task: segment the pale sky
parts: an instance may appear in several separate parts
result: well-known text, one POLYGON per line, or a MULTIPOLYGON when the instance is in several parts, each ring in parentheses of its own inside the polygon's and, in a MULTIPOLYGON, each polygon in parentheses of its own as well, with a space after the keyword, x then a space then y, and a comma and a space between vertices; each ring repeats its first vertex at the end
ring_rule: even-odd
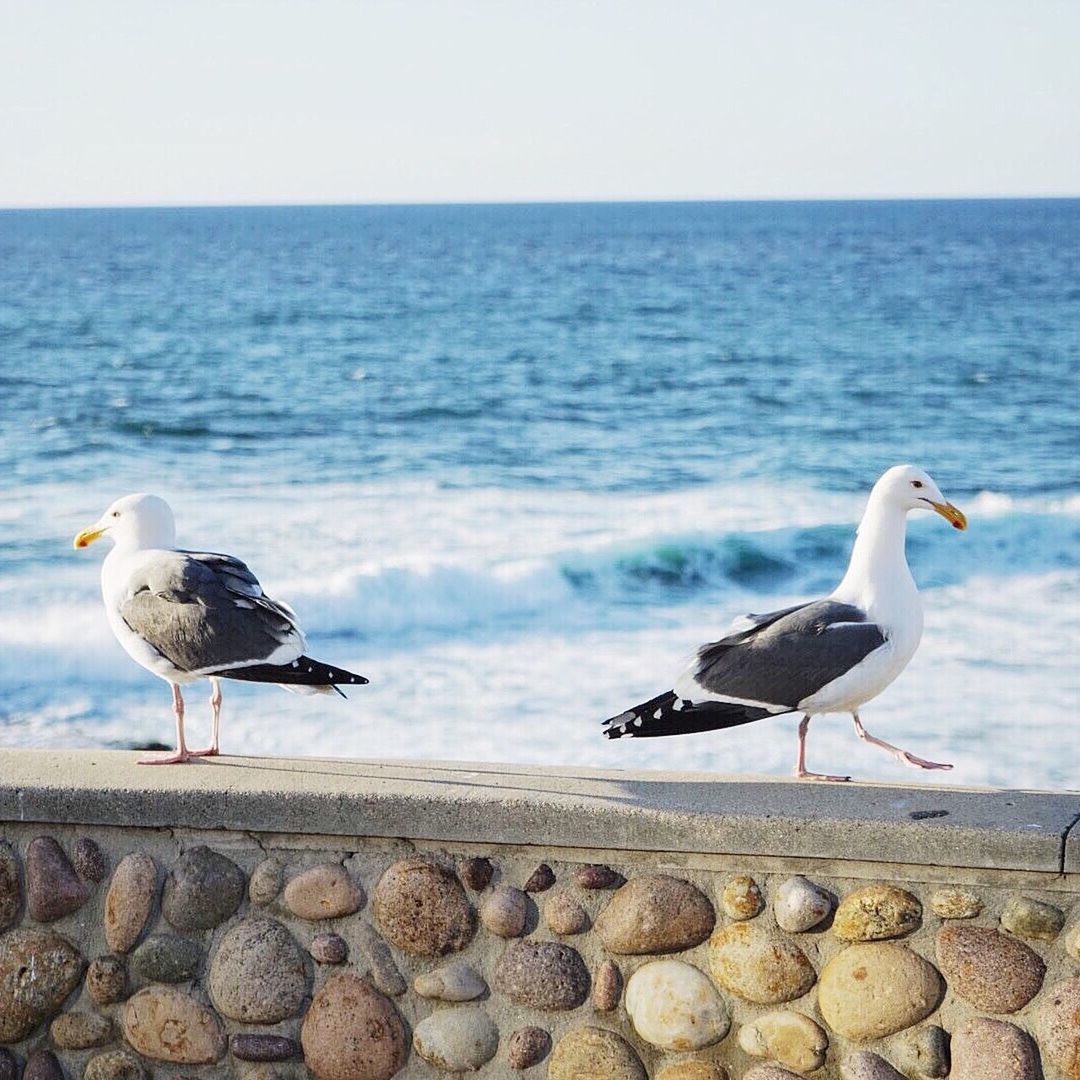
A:
POLYGON ((1032 195, 1080 195, 1080 0, 579 0, 259 0, 0 0, 0 207, 79 205, 1032 195))

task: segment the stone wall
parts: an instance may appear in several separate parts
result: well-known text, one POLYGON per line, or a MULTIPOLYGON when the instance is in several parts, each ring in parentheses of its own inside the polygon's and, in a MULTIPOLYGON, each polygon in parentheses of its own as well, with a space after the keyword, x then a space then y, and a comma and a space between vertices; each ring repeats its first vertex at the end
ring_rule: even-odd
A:
POLYGON ((0 753, 0 1080, 75 1077, 423 1078, 472 1071, 483 1077, 548 1076, 555 1080, 783 1080, 806 1075, 824 1080, 1080 1078, 1080 887, 1071 871, 1077 796, 763 783, 764 799, 732 784, 687 779, 393 763, 360 765, 227 759, 185 768, 138 769, 127 755, 0 753), (898 845, 910 829, 923 840, 923 860, 883 861, 890 812, 898 845), (791 810, 810 788, 817 811, 803 821, 791 810), (732 828, 693 834, 679 816, 732 828), (642 847, 625 846, 626 819, 635 820, 642 847), (265 828, 251 828, 248 802, 260 802, 265 828), (693 793, 725 805, 688 808, 693 793), (578 815, 562 816, 562 799, 578 802, 578 815), (636 799, 635 783, 665 788, 636 799), (418 792, 417 784, 444 784, 450 792, 418 792), (458 839, 461 816, 470 821, 471 838, 458 839), (384 813, 390 786, 398 819, 384 813), (834 852, 821 852, 831 824, 834 852), (850 810, 862 804, 866 829, 850 810))

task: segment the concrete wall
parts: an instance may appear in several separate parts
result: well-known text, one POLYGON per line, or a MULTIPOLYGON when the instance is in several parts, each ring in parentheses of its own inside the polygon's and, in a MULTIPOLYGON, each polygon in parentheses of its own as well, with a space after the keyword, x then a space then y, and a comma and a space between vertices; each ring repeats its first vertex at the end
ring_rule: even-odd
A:
POLYGON ((125 752, 0 751, 0 1079, 61 1077, 436 1077, 471 1068, 486 1077, 784 1080, 791 1076, 872 1080, 950 1075, 955 1080, 1080 1076, 1079 795, 872 785, 822 785, 673 774, 392 762, 223 758, 186 767, 146 769, 125 752))

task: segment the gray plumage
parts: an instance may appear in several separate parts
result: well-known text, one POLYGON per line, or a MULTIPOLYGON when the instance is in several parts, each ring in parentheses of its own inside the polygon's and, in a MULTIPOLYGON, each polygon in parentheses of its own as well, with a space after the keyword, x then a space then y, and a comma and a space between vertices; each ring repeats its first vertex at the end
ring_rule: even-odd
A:
POLYGON ((164 552, 138 569, 129 580, 130 597, 121 605, 120 613, 125 623, 182 672, 213 671, 239 664, 265 661, 281 646, 294 641, 299 655, 304 640, 290 608, 265 596, 256 578, 244 563, 228 555, 186 551, 164 552))
POLYGON ((830 600, 821 600, 761 616, 749 616, 755 626, 699 648, 694 680, 708 694, 760 703, 781 711, 794 709, 804 700, 852 668, 887 641, 880 627, 866 620, 866 614, 859 607, 830 600))

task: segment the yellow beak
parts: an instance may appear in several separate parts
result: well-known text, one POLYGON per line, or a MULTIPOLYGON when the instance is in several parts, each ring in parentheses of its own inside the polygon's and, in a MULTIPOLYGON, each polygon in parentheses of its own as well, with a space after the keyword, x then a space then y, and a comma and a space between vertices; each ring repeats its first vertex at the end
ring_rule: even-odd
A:
POLYGON ((105 531, 105 528, 91 528, 82 531, 75 536, 73 543, 74 548, 79 549, 85 548, 102 536, 105 531))
POLYGON ((954 528, 962 531, 966 529, 967 525, 967 520, 964 514, 956 507, 952 504, 947 502, 943 503, 931 502, 930 504, 934 510, 936 512, 952 524, 954 528))

